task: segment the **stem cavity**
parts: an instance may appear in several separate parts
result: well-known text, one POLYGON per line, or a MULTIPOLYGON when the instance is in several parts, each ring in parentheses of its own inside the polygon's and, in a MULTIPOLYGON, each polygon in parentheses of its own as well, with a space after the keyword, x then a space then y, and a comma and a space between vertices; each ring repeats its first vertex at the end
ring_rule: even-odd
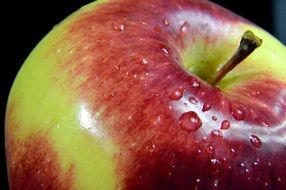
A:
POLYGON ((240 63, 246 58, 257 48, 262 45, 262 39, 261 39, 253 34, 254 33, 249 30, 247 30, 243 35, 241 39, 240 44, 237 50, 233 56, 220 68, 210 80, 208 80, 209 83, 214 86, 215 85, 219 82, 220 82, 223 77, 232 70, 240 63))

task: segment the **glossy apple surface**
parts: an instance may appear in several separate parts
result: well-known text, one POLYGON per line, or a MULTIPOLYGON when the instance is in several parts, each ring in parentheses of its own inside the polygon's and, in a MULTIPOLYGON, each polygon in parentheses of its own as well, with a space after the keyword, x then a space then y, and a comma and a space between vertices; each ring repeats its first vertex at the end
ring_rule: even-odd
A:
POLYGON ((112 0, 95 2, 83 7, 54 28, 39 44, 27 59, 19 73, 12 88, 7 108, 6 121, 6 149, 8 165, 9 181, 11 189, 194 189, 200 190, 215 189, 270 189, 281 190, 286 188, 286 48, 269 34, 260 28, 232 13, 208 1, 184 0, 112 0), (236 50, 241 37, 246 30, 250 30, 263 40, 262 45, 214 87, 205 82, 227 61, 236 50))

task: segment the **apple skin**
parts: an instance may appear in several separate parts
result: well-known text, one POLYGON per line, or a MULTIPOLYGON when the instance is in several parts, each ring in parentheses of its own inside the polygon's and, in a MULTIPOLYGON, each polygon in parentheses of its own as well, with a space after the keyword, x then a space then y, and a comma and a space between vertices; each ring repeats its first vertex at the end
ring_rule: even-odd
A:
POLYGON ((247 189, 270 189, 281 190, 286 188, 286 48, 278 41, 265 31, 240 17, 208 1, 182 0, 119 0, 94 2, 80 9, 54 28, 38 45, 24 63, 12 87, 7 108, 5 126, 9 184, 11 189, 196 189, 247 189), (247 30, 251 30, 263 40, 263 45, 232 71, 214 88, 204 81, 216 71, 235 51, 241 36, 247 30))

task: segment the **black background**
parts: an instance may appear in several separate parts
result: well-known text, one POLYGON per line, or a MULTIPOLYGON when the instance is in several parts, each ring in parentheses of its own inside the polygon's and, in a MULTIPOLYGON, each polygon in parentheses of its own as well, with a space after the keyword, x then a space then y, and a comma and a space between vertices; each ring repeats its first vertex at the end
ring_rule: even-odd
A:
MULTIPOLYGON (((7 190, 7 179, 4 144, 4 122, 5 110, 8 94, 14 79, 20 67, 31 51, 42 38, 51 30, 54 25, 58 23, 67 16, 85 4, 93 0, 60 0, 30 1, 29 0, 23 1, 19 0, 17 1, 11 1, 12 4, 3 6, 2 8, 5 14, 1 17, 5 20, 3 29, 7 34, 4 35, 4 41, 8 43, 4 47, 5 51, 0 51, 3 52, 7 55, 0 55, 8 58, 0 64, 2 65, 1 73, 3 88, 0 93, 1 101, 1 116, 2 126, 0 137, 0 156, 1 166, 0 164, 1 179, 2 183, 0 189, 7 190)), ((273 34, 273 28, 272 7, 271 0, 212 0, 219 4, 250 20, 273 34)))

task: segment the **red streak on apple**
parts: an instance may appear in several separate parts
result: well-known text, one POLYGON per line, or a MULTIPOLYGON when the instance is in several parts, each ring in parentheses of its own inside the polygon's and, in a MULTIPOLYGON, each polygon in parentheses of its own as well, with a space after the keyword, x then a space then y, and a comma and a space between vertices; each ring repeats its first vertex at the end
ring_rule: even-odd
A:
POLYGON ((68 190, 72 188, 73 181, 72 177, 74 170, 72 166, 64 175, 60 175, 61 168, 60 170, 56 152, 54 152, 47 139, 43 137, 35 136, 36 137, 31 136, 29 140, 24 143, 15 141, 9 142, 8 158, 12 158, 10 162, 8 168, 10 172, 9 174, 11 187, 10 188, 14 190, 34 190, 39 189, 39 187, 43 190, 49 190, 53 189, 62 190, 68 190))
MULTIPOLYGON (((60 190, 68 190, 73 188, 73 181, 74 167, 70 167, 68 171, 64 172, 59 166, 59 160, 56 153, 47 138, 38 134, 34 134, 27 137, 25 141, 18 140, 13 136, 11 130, 6 138, 8 139, 7 147, 7 157, 9 161, 8 167, 10 183, 10 188, 14 190, 36 190, 40 188, 42 190, 49 190, 53 189, 60 190)), ((15 130, 16 130, 13 125, 8 128, 15 130)))
POLYGON ((225 23, 246 22, 239 17, 215 5, 209 7, 207 1, 169 1, 149 0, 133 2, 126 0, 99 5, 97 10, 86 13, 72 25, 67 40, 78 41, 79 46, 75 50, 71 59, 59 69, 70 69, 70 77, 68 83, 77 89, 82 99, 92 106, 94 112, 101 111, 100 119, 107 132, 120 149, 120 154, 114 156, 118 163, 118 175, 123 173, 122 185, 124 189, 278 189, 286 189, 286 147, 281 134, 285 133, 286 103, 286 85, 266 74, 259 80, 247 81, 231 90, 223 92, 207 84, 195 76, 185 71, 180 63, 179 51, 183 51, 185 44, 192 44, 192 40, 187 36, 206 35, 204 31, 208 31, 205 44, 218 40, 225 23), (195 121, 196 126, 189 130, 182 129, 182 116, 185 123, 195 121), (195 17, 196 23, 205 23, 205 25, 196 25, 184 19, 195 17), (72 80, 78 77, 86 78, 80 85, 72 80), (216 32, 209 24, 216 25, 216 32), (186 119, 187 115, 194 118, 186 119), (208 19, 210 14, 214 19, 208 19), (176 22, 171 19, 176 17, 176 22))

